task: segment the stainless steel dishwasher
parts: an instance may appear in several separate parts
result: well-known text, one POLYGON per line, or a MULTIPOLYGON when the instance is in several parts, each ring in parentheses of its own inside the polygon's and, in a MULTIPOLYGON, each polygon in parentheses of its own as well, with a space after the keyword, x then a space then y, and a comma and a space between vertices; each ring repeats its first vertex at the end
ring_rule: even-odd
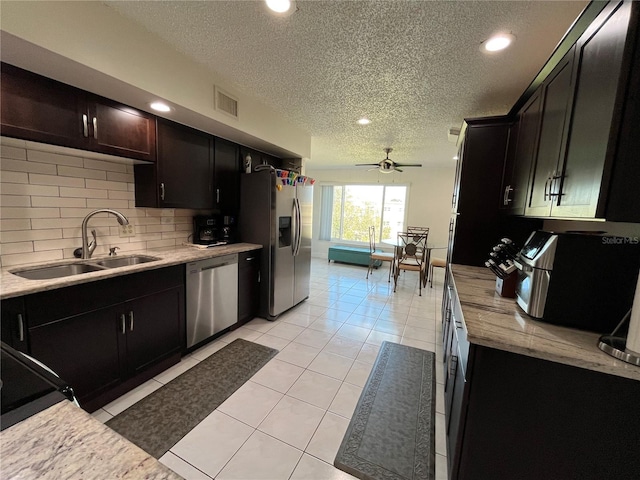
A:
POLYGON ((186 264, 186 303, 187 325, 187 349, 205 340, 218 332, 231 326, 237 322, 238 288, 238 255, 234 254, 193 262, 186 264))

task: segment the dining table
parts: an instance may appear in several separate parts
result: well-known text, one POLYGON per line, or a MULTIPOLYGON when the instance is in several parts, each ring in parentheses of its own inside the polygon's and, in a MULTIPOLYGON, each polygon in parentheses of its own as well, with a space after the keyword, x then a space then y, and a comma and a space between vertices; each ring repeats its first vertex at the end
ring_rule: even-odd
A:
MULTIPOLYGON (((397 238, 390 238, 382 239, 381 243, 395 247, 394 252, 396 261, 402 254, 404 243, 396 237, 397 238)), ((448 247, 428 242, 427 241, 426 248, 425 262, 426 268, 424 284, 428 281, 428 268, 430 260, 431 252, 432 250, 441 249, 445 249, 448 247)), ((396 263, 394 259, 394 268, 396 263)))

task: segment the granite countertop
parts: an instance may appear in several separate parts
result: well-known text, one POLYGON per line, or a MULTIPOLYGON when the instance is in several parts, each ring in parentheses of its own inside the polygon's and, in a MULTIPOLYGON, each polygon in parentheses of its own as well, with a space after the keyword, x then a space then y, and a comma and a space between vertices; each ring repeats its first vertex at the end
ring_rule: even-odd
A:
POLYGON ((16 270, 74 262, 79 263, 94 262, 106 257, 94 257, 88 260, 74 259, 36 264, 8 267, 0 270, 0 299, 15 297, 114 277, 122 275, 187 263, 208 258, 260 249, 261 245, 246 243, 238 243, 202 249, 190 246, 180 246, 131 252, 116 257, 125 257, 133 255, 145 255, 155 257, 160 260, 135 265, 113 268, 52 279, 40 280, 30 280, 10 273, 16 270))
POLYGON ((451 268, 467 331, 467 337, 470 343, 484 346, 623 377, 640 381, 640 367, 625 363, 601 351, 597 345, 600 334, 558 326, 538 321, 527 315, 517 306, 515 299, 504 298, 495 292, 495 276, 486 268, 457 265, 453 264, 451 268))
POLYGON ((0 455, 2 459, 2 478, 39 479, 55 479, 74 478, 86 480, 121 479, 131 479, 178 480, 182 478, 135 445, 101 423, 69 401, 63 401, 5 430, 0 433, 0 455))

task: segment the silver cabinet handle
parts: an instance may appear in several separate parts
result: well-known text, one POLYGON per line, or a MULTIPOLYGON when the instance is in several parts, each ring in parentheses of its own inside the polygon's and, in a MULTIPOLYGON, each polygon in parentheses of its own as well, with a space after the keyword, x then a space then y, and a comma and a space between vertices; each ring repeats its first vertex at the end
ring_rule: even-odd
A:
POLYGON ((247 261, 247 262, 255 260, 255 257, 249 257, 244 260, 247 261))
POLYGON ((216 203, 220 204, 220 190, 218 187, 216 190, 216 203))
POLYGON ((549 182, 551 179, 550 175, 546 180, 545 183, 544 190, 544 194, 543 201, 545 201, 547 200, 547 196, 549 196, 549 200, 551 198, 549 193, 548 195, 547 191, 549 182))
POLYGON ((82 115, 83 123, 83 135, 84 137, 88 137, 88 118, 86 114, 84 114, 82 115))
POLYGON ((510 197, 510 192, 514 190, 513 189, 510 184, 505 187, 505 190, 503 198, 503 205, 506 206, 512 201, 509 197, 510 197))
POLYGON ((458 357, 454 355, 451 356, 451 361, 449 367, 449 373, 451 376, 455 375, 457 367, 458 357))
POLYGON ((129 326, 130 332, 133 332, 134 330, 134 313, 135 312, 131 311, 129 313, 129 326))
POLYGON ((160 196, 161 200, 165 201, 165 185, 164 183, 160 183, 160 196))
POLYGON ((25 340, 24 329, 24 322, 22 313, 17 315, 18 325, 19 337, 19 341, 22 342, 25 340))
POLYGON ((93 133, 94 139, 98 139, 98 132, 97 121, 97 117, 93 117, 93 133))
POLYGON ((126 321, 125 317, 125 314, 121 314, 121 333, 124 334, 126 333, 126 327, 125 323, 126 321))

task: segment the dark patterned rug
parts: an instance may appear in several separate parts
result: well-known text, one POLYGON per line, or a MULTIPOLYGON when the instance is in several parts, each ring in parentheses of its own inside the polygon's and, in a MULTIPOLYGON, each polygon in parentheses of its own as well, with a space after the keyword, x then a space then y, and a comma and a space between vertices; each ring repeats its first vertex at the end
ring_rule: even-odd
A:
POLYGON ((334 462, 336 467, 360 479, 373 480, 433 480, 435 476, 435 353, 390 342, 383 342, 375 364, 361 395, 334 462))
POLYGON ((144 450, 155 458, 159 458, 222 403, 273 357, 277 354, 278 350, 237 338, 232 342, 110 420, 105 424, 144 450))

